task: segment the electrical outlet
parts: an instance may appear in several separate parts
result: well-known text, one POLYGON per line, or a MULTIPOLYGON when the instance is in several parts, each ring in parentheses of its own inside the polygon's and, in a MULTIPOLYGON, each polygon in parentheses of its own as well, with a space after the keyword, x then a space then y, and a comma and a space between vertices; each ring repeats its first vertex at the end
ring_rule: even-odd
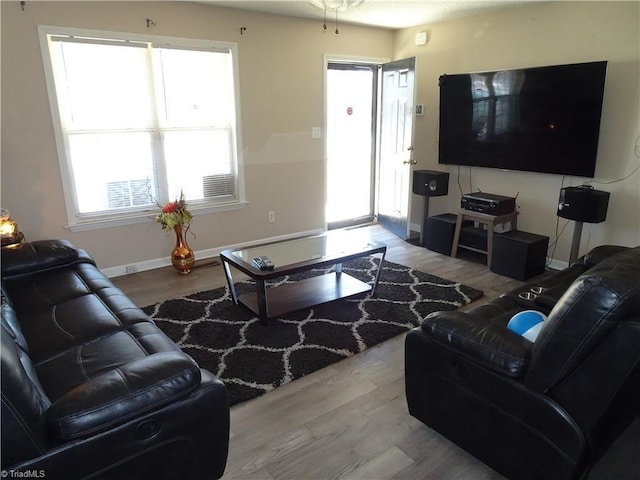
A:
POLYGON ((129 265, 125 266, 125 273, 131 274, 132 273, 136 273, 138 270, 136 265, 129 265))
POLYGON ((271 223, 275 223, 276 221, 275 211, 269 211, 268 214, 268 222, 271 223))

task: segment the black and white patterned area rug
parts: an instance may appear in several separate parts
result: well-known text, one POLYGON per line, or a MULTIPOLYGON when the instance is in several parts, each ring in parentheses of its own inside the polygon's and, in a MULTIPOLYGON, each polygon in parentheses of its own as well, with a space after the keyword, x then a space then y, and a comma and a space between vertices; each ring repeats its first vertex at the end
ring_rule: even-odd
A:
MULTIPOLYGON (((355 354, 417 326, 426 315, 434 311, 457 309, 481 297, 481 291, 385 260, 375 295, 363 294, 331 302, 269 320, 268 327, 260 325, 256 316, 244 306, 233 303, 227 286, 148 306, 142 309, 152 317, 160 328, 201 366, 213 372, 226 384, 231 405, 251 399, 319 369, 355 354)), ((368 283, 373 283, 379 259, 374 256, 343 263, 343 272, 368 283)), ((293 282, 312 275, 326 273, 332 269, 321 269, 278 279, 276 283, 293 282)), ((235 284, 239 295, 254 289, 254 283, 249 280, 235 284)))

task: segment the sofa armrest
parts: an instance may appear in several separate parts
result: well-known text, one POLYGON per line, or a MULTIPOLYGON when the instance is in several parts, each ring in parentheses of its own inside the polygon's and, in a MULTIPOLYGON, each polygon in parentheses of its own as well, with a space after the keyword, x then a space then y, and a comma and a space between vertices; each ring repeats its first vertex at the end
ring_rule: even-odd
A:
POLYGON ((590 268, 600 263, 610 257, 616 254, 629 249, 629 247, 620 246, 614 245, 602 245, 594 248, 586 254, 577 260, 576 263, 581 263, 585 265, 590 268))
POLYGON ((20 276, 48 270, 81 262, 87 262, 96 265, 93 260, 85 251, 77 249, 73 244, 65 240, 39 240, 22 244, 15 248, 2 248, 2 262, 1 269, 3 278, 20 276))
POLYGON ((487 320, 458 311, 444 311, 431 313, 424 320, 421 327, 424 333, 437 343, 454 350, 499 373, 512 377, 521 377, 525 372, 528 365, 532 343, 516 333, 502 326, 491 323, 487 320))
POLYGON ((118 368, 106 372, 78 386, 54 402, 46 413, 47 420, 51 433, 59 440, 65 441, 99 433, 145 412, 156 409, 180 397, 188 394, 200 385, 201 371, 197 364, 182 352, 164 352, 151 355, 118 368))

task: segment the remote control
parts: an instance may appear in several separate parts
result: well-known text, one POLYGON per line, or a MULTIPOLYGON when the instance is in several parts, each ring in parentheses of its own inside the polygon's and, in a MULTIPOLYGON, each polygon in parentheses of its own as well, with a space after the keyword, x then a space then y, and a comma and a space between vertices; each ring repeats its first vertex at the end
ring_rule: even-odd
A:
POLYGON ((261 256, 253 259, 252 264, 255 268, 257 268, 261 270, 272 270, 274 269, 274 265, 267 256, 261 256))

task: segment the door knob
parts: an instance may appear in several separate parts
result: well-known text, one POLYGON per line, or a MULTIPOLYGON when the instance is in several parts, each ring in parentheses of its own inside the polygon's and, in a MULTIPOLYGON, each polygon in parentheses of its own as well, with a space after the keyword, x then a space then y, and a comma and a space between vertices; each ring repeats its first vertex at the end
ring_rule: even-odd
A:
MULTIPOLYGON (((417 161, 412 159, 407 160, 403 161, 403 164, 411 164, 413 165, 417 164, 417 161)), ((414 149, 413 145, 412 145, 408 147, 407 150, 408 151, 412 153, 414 150, 414 149)))

